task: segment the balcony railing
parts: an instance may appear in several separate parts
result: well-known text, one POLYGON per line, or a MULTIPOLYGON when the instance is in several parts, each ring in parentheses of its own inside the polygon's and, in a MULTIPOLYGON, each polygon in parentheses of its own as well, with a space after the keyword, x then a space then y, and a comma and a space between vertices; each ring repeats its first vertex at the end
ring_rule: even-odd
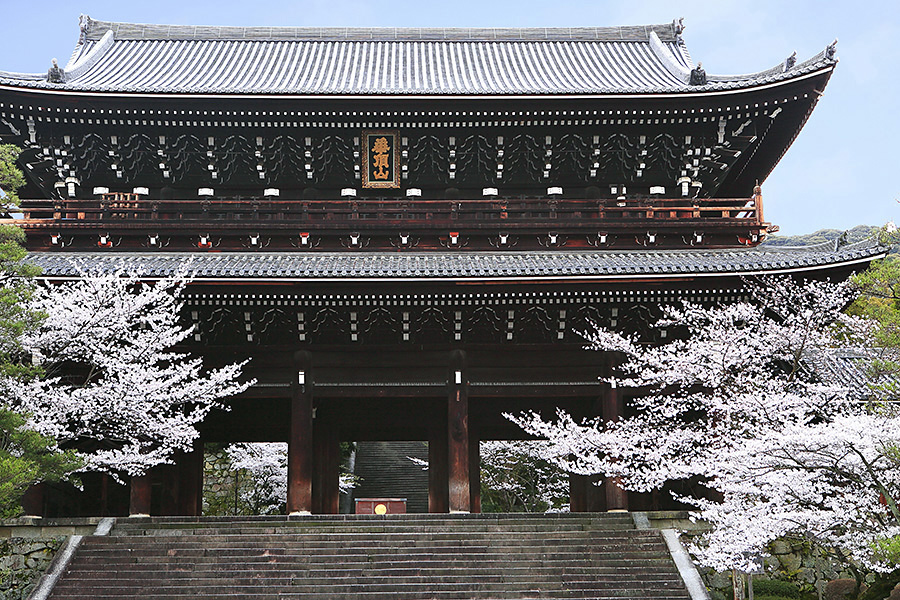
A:
POLYGON ((526 225, 549 221, 573 226, 621 223, 625 225, 648 221, 667 224, 709 222, 762 225, 761 200, 758 196, 741 199, 653 199, 602 200, 537 198, 448 200, 380 198, 325 200, 297 200, 248 198, 215 198, 191 200, 156 200, 123 193, 106 195, 95 200, 24 200, 21 208, 25 221, 43 221, 118 222, 163 221, 172 226, 176 223, 225 222, 245 223, 249 221, 316 224, 326 227, 346 223, 397 225, 401 224, 436 227, 454 224, 499 223, 526 225))

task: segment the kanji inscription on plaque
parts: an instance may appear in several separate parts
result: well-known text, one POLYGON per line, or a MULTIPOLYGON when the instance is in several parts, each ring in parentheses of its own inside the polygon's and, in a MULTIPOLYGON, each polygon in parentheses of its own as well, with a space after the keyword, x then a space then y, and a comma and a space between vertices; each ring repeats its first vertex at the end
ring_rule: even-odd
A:
POLYGON ((400 175, 398 141, 399 137, 397 131, 364 131, 361 138, 362 150, 361 154, 362 160, 363 188, 400 188, 400 175))

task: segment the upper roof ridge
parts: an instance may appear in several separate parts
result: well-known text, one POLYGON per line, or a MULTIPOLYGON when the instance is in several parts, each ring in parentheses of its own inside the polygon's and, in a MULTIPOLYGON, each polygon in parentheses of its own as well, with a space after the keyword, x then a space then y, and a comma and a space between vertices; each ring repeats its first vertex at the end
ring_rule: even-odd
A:
POLYGON ((377 27, 365 28, 331 27, 259 27, 164 25, 100 21, 85 17, 82 22, 83 40, 97 41, 108 31, 112 31, 117 40, 242 40, 269 41, 446 41, 450 42, 483 41, 509 42, 520 41, 623 41, 648 42, 653 31, 664 43, 677 41, 676 23, 636 26, 596 27, 522 28, 416 28, 377 27))

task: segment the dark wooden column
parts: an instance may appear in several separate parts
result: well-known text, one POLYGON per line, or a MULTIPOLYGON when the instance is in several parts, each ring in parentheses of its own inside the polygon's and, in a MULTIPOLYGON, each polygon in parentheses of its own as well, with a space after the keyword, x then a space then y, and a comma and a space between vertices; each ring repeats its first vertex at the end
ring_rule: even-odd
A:
POLYGON ((204 443, 198 439, 193 442, 193 450, 180 456, 177 462, 179 483, 178 490, 178 514, 186 516, 199 516, 202 512, 202 499, 204 456, 204 443))
MULTIPOLYGON (((570 507, 570 512, 598 512, 606 510, 605 491, 599 484, 601 480, 600 475, 582 475, 569 473, 570 507)), ((584 416, 591 418, 601 413, 603 398, 590 398, 581 408, 584 416)))
POLYGON ((587 493, 586 487, 588 484, 588 477, 572 473, 568 473, 569 487, 570 512, 588 512, 587 493))
POLYGON ((481 508, 480 486, 481 484, 480 457, 480 438, 477 429, 470 424, 469 431, 469 478, 470 500, 470 511, 473 513, 481 513, 481 508))
POLYGON ((340 445, 337 427, 334 423, 317 415, 313 425, 313 451, 314 461, 313 465, 312 512, 316 514, 337 514, 339 510, 340 445))
POLYGON ((468 406, 468 394, 465 367, 465 354, 461 351, 454 351, 451 355, 448 383, 448 424, 449 508, 451 513, 471 513, 469 454, 468 406))
POLYGON ((328 428, 325 446, 325 456, 323 462, 323 501, 322 512, 326 514, 338 514, 340 506, 340 442, 339 429, 335 423, 328 428))
POLYGON ((288 472, 287 513, 292 514, 312 514, 313 437, 312 370, 312 361, 310 353, 305 351, 295 353, 295 374, 291 383, 292 389, 290 436, 288 443, 288 472))
POLYGON ((429 441, 428 445, 429 459, 428 479, 429 483, 429 505, 428 509, 430 513, 449 513, 448 461, 447 428, 443 410, 438 418, 439 424, 429 428, 429 441))
POLYGON ((173 465, 162 465, 155 468, 156 482, 158 484, 159 504, 158 513, 162 516, 175 516, 180 514, 180 470, 177 462, 173 465))
POLYGON ((21 500, 21 504, 24 512, 23 517, 44 517, 44 496, 45 484, 39 483, 30 486, 25 492, 21 500))
MULTIPOLYGON (((618 478, 606 478, 603 485, 606 489, 606 506, 608 511, 627 511, 629 507, 628 500, 628 492, 621 487, 618 478)), ((602 404, 602 416, 604 420, 608 422, 617 420, 624 415, 624 404, 618 389, 613 383, 607 390, 603 397, 602 404)))
POLYGON ((131 479, 129 516, 149 516, 151 508, 151 475, 148 473, 141 476, 133 476, 131 479))

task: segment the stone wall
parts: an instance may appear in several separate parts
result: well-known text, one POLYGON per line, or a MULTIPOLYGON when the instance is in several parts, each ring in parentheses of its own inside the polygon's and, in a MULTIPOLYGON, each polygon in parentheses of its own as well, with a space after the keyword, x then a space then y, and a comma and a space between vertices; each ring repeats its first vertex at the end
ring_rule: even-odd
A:
POLYGON ((204 462, 202 515, 224 516, 238 514, 242 514, 239 497, 234 492, 239 491, 240 479, 231 468, 228 458, 223 448, 213 445, 205 451, 204 462))
MULTIPOLYGON (((833 559, 820 553, 813 552, 806 544, 800 542, 776 541, 770 549, 771 556, 764 560, 765 574, 756 576, 760 578, 767 578, 793 582, 804 592, 822 598, 828 582, 841 579, 854 579, 853 574, 833 559)), ((700 535, 708 528, 703 522, 691 522, 686 511, 657 511, 647 513, 652 527, 660 529, 673 529, 683 532, 681 536, 685 546, 689 546, 692 538, 700 535)), ((711 600, 727 600, 732 598, 732 574, 716 572, 698 565, 698 570, 711 594, 711 600)), ((867 584, 874 580, 874 573, 866 576, 867 584)))
POLYGON ((65 540, 65 537, 45 539, 41 538, 16 538, 0 539, 0 600, 22 600, 26 599, 43 572, 47 569, 55 554, 65 540))
POLYGON ((91 535, 95 530, 100 518, 62 519, 20 518, 0 522, 0 600, 25 600, 36 583, 68 536, 73 535, 91 535))

